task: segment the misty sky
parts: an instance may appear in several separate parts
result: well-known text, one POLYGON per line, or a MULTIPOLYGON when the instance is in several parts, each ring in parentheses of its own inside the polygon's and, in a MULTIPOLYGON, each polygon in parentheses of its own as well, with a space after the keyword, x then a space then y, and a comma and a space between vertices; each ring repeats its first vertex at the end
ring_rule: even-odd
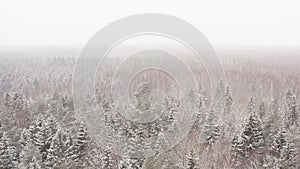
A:
POLYGON ((142 13, 158 13, 169 14, 184 19, 197 27, 210 41, 213 45, 220 46, 261 46, 265 47, 278 46, 299 46, 300 42, 300 1, 257 0, 243 1, 239 0, 201 1, 195 1, 192 3, 188 1, 162 0, 157 0, 143 1, 137 0, 117 1, 113 0, 105 1, 101 1, 51 0, 47 1, 39 0, 0 0, 0 46, 46 46, 50 45, 59 46, 66 46, 75 45, 82 46, 100 29, 104 26, 116 20, 125 16, 142 13))

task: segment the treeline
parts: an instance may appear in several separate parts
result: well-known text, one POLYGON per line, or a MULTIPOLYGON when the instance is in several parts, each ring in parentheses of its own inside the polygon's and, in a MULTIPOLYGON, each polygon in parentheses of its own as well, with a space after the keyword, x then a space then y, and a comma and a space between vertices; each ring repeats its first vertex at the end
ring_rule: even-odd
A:
MULTIPOLYGON (((9 60, 0 67, 0 126, 0 168, 35 168, 75 168, 138 169, 142 168, 151 169, 157 168, 162 169, 228 168, 289 169, 298 168, 300 163, 299 112, 299 92, 296 86, 300 80, 292 75, 286 78, 279 71, 274 72, 265 67, 258 66, 254 63, 245 63, 235 60, 234 64, 241 66, 236 68, 232 66, 227 71, 230 85, 220 82, 217 86, 215 97, 209 98, 208 93, 208 87, 199 85, 198 89, 189 94, 195 116, 195 122, 189 134, 176 146, 170 147, 170 138, 164 132, 178 133, 181 124, 175 118, 177 114, 191 113, 181 109, 182 101, 169 97, 163 98, 163 114, 156 120, 146 124, 138 124, 126 119, 120 115, 113 102, 102 89, 98 89, 92 94, 87 94, 81 111, 88 112, 96 108, 103 118, 105 126, 98 130, 103 130, 102 138, 107 140, 107 147, 103 147, 95 140, 92 132, 88 130, 88 125, 76 117, 77 110, 74 106, 74 99, 71 95, 72 69, 75 64, 75 58, 58 57, 49 59, 23 60, 9 60), (114 138, 108 133, 113 132, 127 139, 124 153, 117 152, 112 145, 121 144, 123 140, 114 138), (153 150, 152 157, 145 157, 145 148, 153 150), (156 138, 150 145, 145 144, 149 138, 156 138), (288 80, 293 79, 291 83, 292 88, 287 89, 288 80), (246 66, 247 71, 243 71, 242 65, 246 66), (239 80, 236 84, 233 80, 239 80), (121 153, 125 156, 117 156, 121 153)), ((149 86, 143 84, 133 94, 133 104, 139 110, 149 110, 149 86)), ((102 83, 106 80, 99 77, 102 83)))

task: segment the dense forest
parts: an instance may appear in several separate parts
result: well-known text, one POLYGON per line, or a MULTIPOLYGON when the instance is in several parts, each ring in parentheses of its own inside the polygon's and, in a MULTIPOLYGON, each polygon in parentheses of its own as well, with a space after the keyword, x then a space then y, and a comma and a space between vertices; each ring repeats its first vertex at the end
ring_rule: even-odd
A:
MULTIPOLYGON (((296 169, 300 167, 300 112, 299 105, 300 83, 299 68, 292 64, 282 62, 283 57, 275 59, 262 59, 247 57, 222 57, 226 78, 218 82, 213 96, 208 96, 208 88, 205 81, 200 80, 196 90, 190 93, 190 103, 193 108, 192 118, 194 122, 187 136, 176 145, 170 146, 174 135, 166 135, 166 131, 172 134, 180 132, 180 124, 175 117, 181 112, 188 113, 181 109, 181 100, 171 96, 167 96, 161 100, 163 113, 157 120, 147 123, 139 123, 128 120, 120 115, 114 104, 114 100, 108 97, 102 86, 102 75, 99 75, 100 83, 92 93, 87 93, 82 105, 79 109, 75 107, 72 92, 72 82, 74 67, 76 63, 76 57, 36 57, 0 56, 0 169, 7 169, 19 168, 24 169, 73 169, 82 168, 127 169, 217 169, 225 168, 240 169, 296 169), (85 112, 94 111, 95 107, 97 112, 102 115, 104 125, 100 132, 106 146, 100 145, 92 134, 86 121, 77 117, 77 111, 85 112), (151 155, 146 154, 145 149, 151 149, 151 155), (126 137, 126 147, 122 146, 126 137), (152 137, 151 144, 146 144, 152 137), (108 133, 119 133, 115 136, 108 133), (122 139, 114 138, 122 135, 122 139)), ((138 110, 147 110, 150 86, 145 83, 136 87, 132 99, 138 110)))

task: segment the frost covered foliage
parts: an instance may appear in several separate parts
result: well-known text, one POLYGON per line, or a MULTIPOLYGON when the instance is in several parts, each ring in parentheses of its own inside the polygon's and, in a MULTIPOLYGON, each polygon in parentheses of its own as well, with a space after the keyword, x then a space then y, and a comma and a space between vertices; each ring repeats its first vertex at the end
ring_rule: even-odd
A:
MULTIPOLYGON (((249 59, 237 58, 224 62, 227 79, 216 84, 213 95, 210 92, 211 86, 207 84, 206 79, 201 79, 206 72, 199 71, 199 86, 197 90, 190 92, 188 102, 184 102, 179 98, 173 96, 177 87, 170 87, 171 95, 165 95, 160 101, 159 109, 152 109, 151 104, 152 89, 150 83, 143 83, 133 91, 131 99, 133 107, 141 112, 152 112, 158 115, 156 119, 145 124, 131 121, 122 116, 110 95, 110 90, 106 90, 109 83, 106 78, 114 75, 109 65, 105 69, 107 74, 96 75, 97 82, 95 91, 90 91, 82 101, 82 107, 75 107, 73 97, 71 93, 72 85, 73 69, 76 62, 75 58, 54 57, 50 58, 8 58, 0 58, 0 169, 96 169, 217 169, 221 168, 244 169, 296 169, 300 167, 300 147, 299 90, 300 78, 287 67, 280 65, 267 66, 249 59), (83 113, 88 113, 96 108, 102 116, 105 126, 99 129, 105 134, 99 136, 107 141, 107 147, 101 147, 94 138, 84 119, 78 119, 75 115, 79 110, 83 113), (195 115, 191 130, 178 144, 171 146, 176 138, 171 137, 183 130, 181 120, 185 118, 188 113, 195 115), (188 104, 191 112, 182 109, 183 104, 188 104), (123 140, 107 133, 112 131, 118 134, 123 140), (145 153, 145 149, 150 150, 151 156, 145 153), (127 153, 119 153, 123 155, 114 154, 122 151, 127 153), (113 143, 120 147, 112 147, 113 143), (183 112, 187 114, 179 116, 183 112)), ((121 90, 121 81, 113 85, 114 90, 121 90)), ((164 80, 157 76, 154 81, 164 80)))
POLYGON ((187 157, 187 165, 186 169, 197 169, 197 163, 196 165, 197 160, 193 151, 194 150, 191 150, 187 157))

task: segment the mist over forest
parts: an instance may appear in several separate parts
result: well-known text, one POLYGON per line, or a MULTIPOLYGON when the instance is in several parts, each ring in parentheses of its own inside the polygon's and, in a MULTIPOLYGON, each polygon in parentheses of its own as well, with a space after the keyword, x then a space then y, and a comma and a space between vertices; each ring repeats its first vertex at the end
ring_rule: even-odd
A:
MULTIPOLYGON (((75 68, 81 49, 77 47, 5 48, 0 49, 0 169, 12 169, 16 168, 25 169, 77 169, 84 168, 99 169, 219 169, 223 168, 242 169, 296 169, 300 167, 300 66, 300 50, 296 48, 260 48, 254 47, 222 48, 216 49, 224 68, 226 78, 215 84, 214 95, 209 94, 211 85, 207 82, 209 78, 203 68, 197 69, 197 90, 193 90, 189 95, 188 102, 176 97, 177 87, 169 88, 171 95, 165 95, 161 98, 161 115, 155 120, 148 123, 139 123, 126 119, 116 107, 113 98, 109 96, 108 84, 113 72, 111 65, 116 64, 118 59, 105 61, 105 66, 100 68, 105 70, 105 74, 96 73, 95 78, 95 90, 88 93, 84 93, 85 97, 79 107, 74 104, 72 88, 75 68), (98 120, 103 126, 96 137, 85 120, 77 116, 81 113, 87 114, 92 112, 102 116, 98 120), (176 137, 178 133, 184 132, 180 120, 182 114, 189 116, 194 120, 189 132, 177 145, 172 142, 176 137), (105 146, 99 144, 96 138, 105 139, 105 146), (188 104, 189 111, 182 108, 182 104, 188 104), (109 133, 118 133, 113 136, 109 133)), ((147 83, 132 86, 132 95, 131 100, 136 109, 148 112, 152 86, 147 83)), ((169 81, 157 72, 153 72, 154 78, 144 77, 148 81, 169 81)), ((119 90, 120 84, 113 84, 114 90, 119 90)))

